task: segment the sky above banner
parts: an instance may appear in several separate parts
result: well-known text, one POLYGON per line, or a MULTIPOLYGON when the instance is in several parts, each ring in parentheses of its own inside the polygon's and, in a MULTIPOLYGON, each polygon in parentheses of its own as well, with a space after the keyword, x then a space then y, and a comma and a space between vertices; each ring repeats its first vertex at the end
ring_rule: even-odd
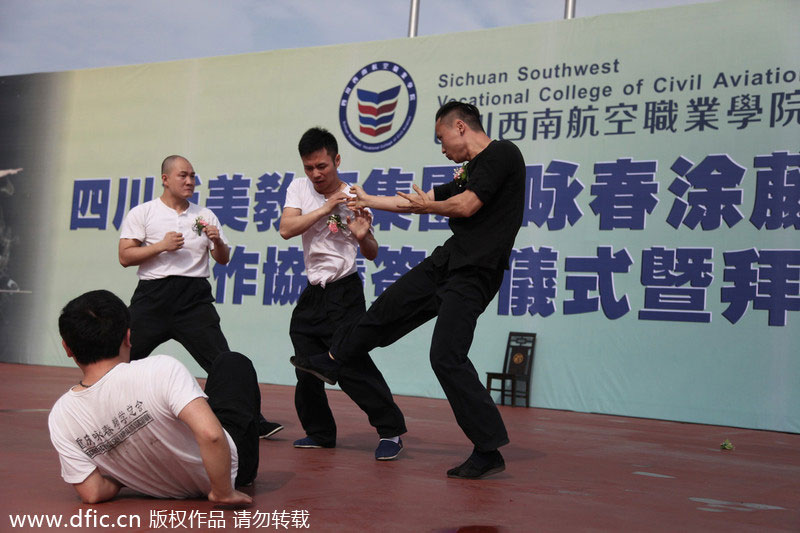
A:
MULTIPOLYGON (((38 0, 3 0, 0 4, 0 76, 135 64, 293 48, 404 38, 408 32, 410 1, 376 2, 369 0, 341 0, 334 5, 314 0, 286 2, 251 0, 174 0, 166 3, 160 0, 86 2, 82 0, 61 0, 57 2, 38 0)), ((559 20, 564 16, 564 0, 498 0, 490 2, 475 0, 421 0, 418 35, 430 35, 559 20)), ((576 18, 699 3, 710 0, 576 0, 576 18)))

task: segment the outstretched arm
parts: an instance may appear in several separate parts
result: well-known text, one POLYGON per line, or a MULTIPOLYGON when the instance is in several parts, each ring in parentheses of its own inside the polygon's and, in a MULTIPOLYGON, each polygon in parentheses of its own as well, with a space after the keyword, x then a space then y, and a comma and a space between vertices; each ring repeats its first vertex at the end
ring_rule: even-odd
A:
POLYGON ((1 178, 7 175, 13 175, 23 170, 22 168, 18 168, 14 169, 0 170, 0 178, 1 178))
POLYGON ((443 201, 436 201, 433 189, 425 193, 417 185, 413 185, 414 193, 398 193, 398 196, 388 197, 375 196, 365 193, 359 185, 351 186, 351 192, 357 196, 347 204, 352 209, 359 207, 367 207, 396 212, 408 212, 420 214, 433 214, 451 217, 470 217, 482 207, 483 203, 473 191, 466 190, 443 201))
POLYGON ((211 483, 211 490, 208 495, 209 501, 227 504, 248 504, 253 502, 251 497, 234 489, 231 482, 231 453, 227 438, 222 427, 204 397, 194 399, 185 406, 177 417, 189 426, 199 446, 204 467, 211 483))
MULTIPOLYGON (((367 194, 361 186, 357 185, 353 185, 350 189, 351 194, 356 196, 348 200, 348 207, 353 210, 368 207, 368 208, 394 212, 414 212, 412 203, 407 199, 403 193, 397 196, 379 196, 367 194)), ((432 190, 427 193, 422 193, 429 197, 430 201, 434 199, 432 190)))
POLYGON ((398 193, 411 204, 411 212, 419 214, 433 214, 450 217, 463 218, 471 216, 479 210, 484 204, 477 195, 471 190, 465 190, 442 201, 436 201, 431 191, 425 194, 417 185, 412 185, 415 191, 414 194, 398 193))

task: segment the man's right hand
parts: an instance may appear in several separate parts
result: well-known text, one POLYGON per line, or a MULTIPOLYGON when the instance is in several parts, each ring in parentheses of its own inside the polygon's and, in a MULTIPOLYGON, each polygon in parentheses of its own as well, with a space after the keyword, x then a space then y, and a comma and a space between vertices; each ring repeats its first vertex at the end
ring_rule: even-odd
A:
POLYGON ((181 233, 171 231, 166 233, 164 239, 162 239, 161 244, 165 252, 166 251, 175 251, 183 247, 184 243, 184 239, 181 233))
POLYGON ((220 504, 227 505, 247 505, 253 503, 253 499, 248 495, 239 491, 232 489, 231 493, 225 496, 218 495, 212 490, 208 495, 209 501, 220 504))
POLYGON ((344 191, 340 191, 327 198, 325 203, 323 207, 327 212, 329 214, 333 212, 339 204, 344 204, 348 201, 349 197, 344 191))

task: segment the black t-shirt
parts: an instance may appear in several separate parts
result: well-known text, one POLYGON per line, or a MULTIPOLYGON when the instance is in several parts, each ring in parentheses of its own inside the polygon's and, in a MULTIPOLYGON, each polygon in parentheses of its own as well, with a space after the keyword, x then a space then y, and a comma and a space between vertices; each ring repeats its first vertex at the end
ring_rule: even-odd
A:
POLYGON ((442 201, 467 189, 473 191, 483 203, 482 207, 470 217, 450 217, 449 224, 454 235, 442 245, 449 253, 449 268, 453 269, 468 265, 490 268, 508 268, 509 257, 523 218, 525 187, 525 163, 520 151, 511 141, 493 141, 466 165, 468 179, 465 186, 454 181, 434 187, 435 200, 442 201))

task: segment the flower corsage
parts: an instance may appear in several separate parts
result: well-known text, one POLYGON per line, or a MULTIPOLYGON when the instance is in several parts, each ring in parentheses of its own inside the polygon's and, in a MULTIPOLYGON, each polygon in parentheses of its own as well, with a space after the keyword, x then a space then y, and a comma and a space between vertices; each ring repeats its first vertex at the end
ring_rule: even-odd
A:
POLYGON ((346 229, 346 225, 342 222, 341 217, 337 214, 332 214, 327 218, 327 223, 329 230, 333 233, 337 233, 341 228, 342 230, 346 229))
POLYGON ((195 220, 193 227, 194 231, 198 234, 198 236, 202 235, 203 229, 210 224, 204 220, 202 216, 198 216, 195 220))
POLYGON ((468 182, 467 163, 464 163, 462 166, 454 170, 453 176, 453 180, 460 186, 464 186, 468 182))

